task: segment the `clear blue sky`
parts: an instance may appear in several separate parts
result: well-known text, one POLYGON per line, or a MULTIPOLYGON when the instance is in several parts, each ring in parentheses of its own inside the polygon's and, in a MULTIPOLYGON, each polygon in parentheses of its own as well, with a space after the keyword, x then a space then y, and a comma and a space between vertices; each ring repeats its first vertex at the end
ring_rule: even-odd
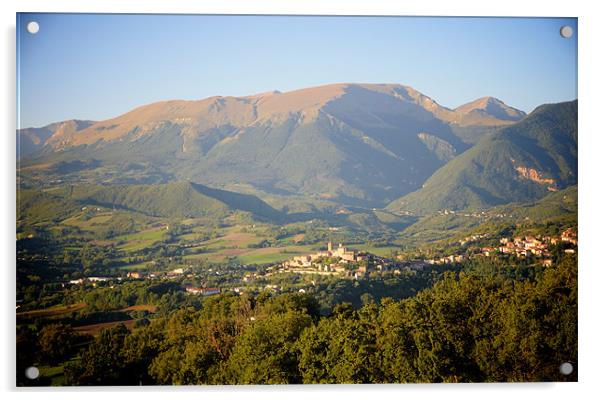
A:
POLYGON ((216 95, 246 95, 272 90, 284 91, 336 82, 372 82, 408 84, 441 104, 452 108, 482 96, 494 96, 529 113, 538 104, 571 100, 577 98, 577 19, 491 18, 334 17, 272 17, 165 15, 31 14, 18 14, 17 21, 20 127, 38 126, 71 118, 100 120, 116 116, 140 105, 167 99, 198 99, 216 95), (562 25, 572 25, 575 35, 565 40, 558 34, 562 25), (31 19, 40 23, 40 30, 35 36, 26 32, 26 25, 31 19))

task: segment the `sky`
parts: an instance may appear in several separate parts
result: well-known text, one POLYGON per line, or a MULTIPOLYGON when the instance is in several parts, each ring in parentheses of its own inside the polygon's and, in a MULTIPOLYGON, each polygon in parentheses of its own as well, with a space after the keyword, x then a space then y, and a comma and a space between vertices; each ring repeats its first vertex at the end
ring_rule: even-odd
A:
POLYGON ((102 120, 120 115, 138 106, 162 100, 181 99, 195 100, 217 95, 243 96, 274 90, 284 91, 339 82, 374 83, 398 83, 410 86, 445 106, 453 108, 483 96, 497 97, 509 105, 528 112, 541 104, 577 99, 577 19, 571 18, 340 17, 284 16, 127 15, 123 14, 39 14, 17 13, 17 74, 18 128, 37 127, 68 119, 102 120), (558 34, 564 25, 572 26, 574 35, 567 39, 558 34), (40 28, 37 34, 28 33, 26 27, 29 21, 37 21, 40 28))

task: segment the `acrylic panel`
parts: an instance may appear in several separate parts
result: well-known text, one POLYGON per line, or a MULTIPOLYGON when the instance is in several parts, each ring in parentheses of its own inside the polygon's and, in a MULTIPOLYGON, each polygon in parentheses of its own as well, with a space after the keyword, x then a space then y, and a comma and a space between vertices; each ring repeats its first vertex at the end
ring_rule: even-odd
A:
POLYGON ((178 15, 19 13, 17 17, 17 167, 16 381, 18 386, 58 386, 417 383, 577 381, 577 33, 577 18, 516 18, 178 15))

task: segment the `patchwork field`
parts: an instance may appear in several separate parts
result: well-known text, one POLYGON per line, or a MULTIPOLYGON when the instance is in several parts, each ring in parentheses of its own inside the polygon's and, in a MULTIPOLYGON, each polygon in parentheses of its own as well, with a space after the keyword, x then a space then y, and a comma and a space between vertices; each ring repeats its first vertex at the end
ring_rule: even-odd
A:
POLYGON ((244 264, 262 264, 283 261, 297 255, 305 254, 314 251, 314 246, 306 245, 304 246, 296 245, 277 247, 255 248, 245 248, 226 246, 226 242, 222 242, 222 246, 211 246, 203 247, 204 252, 185 256, 184 259, 189 260, 198 260, 205 259, 211 262, 222 262, 234 258, 238 261, 244 264))
POLYGON ((113 327, 119 324, 122 324, 131 331, 133 331, 136 323, 137 319, 128 319, 130 320, 115 321, 86 325, 72 328, 77 332, 82 334, 86 334, 96 336, 104 329, 108 329, 113 327))
POLYGON ((147 311, 152 313, 156 312, 158 308, 157 306, 148 304, 143 304, 145 305, 136 305, 127 307, 120 310, 118 310, 124 312, 133 311, 147 311))
POLYGON ((112 218, 113 214, 112 212, 103 212, 88 218, 89 219, 84 218, 84 213, 68 218, 62 221, 63 226, 64 225, 77 227, 81 229, 88 230, 92 229, 96 225, 103 224, 107 222, 112 218))
POLYGON ((137 251, 151 246, 165 239, 166 237, 167 231, 164 226, 158 228, 152 228, 137 233, 119 236, 113 239, 118 242, 125 242, 117 248, 124 251, 137 251))
POLYGON ((47 318, 56 316, 80 310, 86 307, 86 303, 78 303, 65 306, 58 306, 52 307, 45 309, 34 310, 17 313, 17 317, 36 318, 47 318))
POLYGON ((128 271, 142 271, 148 269, 151 264, 150 262, 146 261, 147 262, 143 262, 135 264, 125 265, 120 267, 120 269, 128 271))

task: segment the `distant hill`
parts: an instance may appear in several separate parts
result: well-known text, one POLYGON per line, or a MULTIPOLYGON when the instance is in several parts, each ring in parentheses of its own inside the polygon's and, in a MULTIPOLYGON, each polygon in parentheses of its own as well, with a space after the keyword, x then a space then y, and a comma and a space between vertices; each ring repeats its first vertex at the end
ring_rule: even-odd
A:
POLYGON ((446 241, 454 238, 459 239, 476 232, 485 233, 497 233, 501 230, 513 225, 526 227, 532 223, 540 226, 548 224, 553 224, 557 226, 577 226, 577 185, 549 194, 539 200, 520 203, 516 202, 491 208, 481 218, 467 217, 465 213, 460 212, 444 214, 440 213, 435 213, 415 219, 401 234, 403 241, 409 245, 420 243, 446 241))
POLYGON ((449 209, 454 210, 483 208, 513 202, 524 202, 541 198, 550 193, 577 183, 577 101, 546 105, 539 107, 518 123, 502 129, 496 134, 485 137, 477 145, 449 162, 426 181, 422 188, 391 203, 387 208, 392 211, 407 211, 417 213, 426 213, 438 210, 449 209))
POLYGON ((190 180, 214 187, 248 187, 250 192, 286 196, 306 196, 317 201, 327 200, 352 205, 380 207, 399 197, 416 190, 440 167, 470 147, 473 140, 495 127, 512 123, 521 117, 521 112, 491 98, 453 110, 440 105, 434 100, 407 86, 395 84, 334 84, 282 93, 272 92, 243 97, 213 97, 196 101, 169 101, 149 104, 112 119, 94 123, 82 129, 65 129, 40 140, 35 152, 22 159, 22 166, 40 171, 47 165, 73 169, 94 159, 101 168, 96 171, 85 168, 86 179, 98 174, 98 181, 122 175, 124 162, 145 166, 152 173, 152 177, 142 177, 143 172, 136 172, 138 181, 190 180))
POLYGON ((60 137, 71 136, 75 133, 88 127, 94 123, 94 121, 70 120, 51 124, 40 128, 29 128, 17 130, 17 158, 24 157, 42 149, 51 142, 56 142, 60 137), (52 141, 48 141, 51 137, 52 141))
POLYGON ((567 217, 574 218, 576 223, 578 208, 578 187, 575 185, 553 193, 533 202, 521 203, 511 203, 507 205, 495 207, 494 211, 506 214, 512 214, 517 220, 522 220, 526 217, 533 221, 544 222, 550 218, 556 218, 567 217))
POLYGON ((56 222, 66 218, 73 213, 79 210, 81 206, 76 202, 63 196, 36 189, 26 188, 20 188, 17 192, 17 227, 25 221, 29 224, 36 224, 42 222, 56 222))
POLYGON ((20 191, 19 214, 20 218, 27 217, 36 220, 46 220, 42 216, 55 215, 63 218, 83 205, 97 205, 107 208, 126 209, 151 216, 181 218, 201 217, 222 218, 234 211, 245 211, 262 220, 278 221, 283 217, 281 213, 254 196, 214 189, 201 185, 188 182, 175 182, 166 184, 103 186, 95 185, 65 186, 50 193, 29 189, 20 191))

